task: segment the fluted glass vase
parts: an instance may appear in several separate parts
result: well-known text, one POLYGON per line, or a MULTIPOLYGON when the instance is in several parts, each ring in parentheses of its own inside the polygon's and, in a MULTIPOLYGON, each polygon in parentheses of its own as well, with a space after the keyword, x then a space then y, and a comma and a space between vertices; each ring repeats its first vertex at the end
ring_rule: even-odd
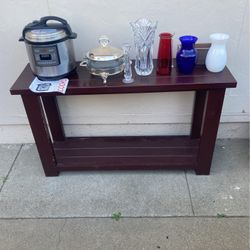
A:
POLYGON ((138 75, 141 75, 146 76, 151 74, 153 70, 153 48, 155 33, 157 26, 157 22, 153 22, 145 18, 143 18, 130 23, 134 33, 134 39, 136 56, 135 61, 135 70, 138 75))
POLYGON ((210 39, 212 40, 212 44, 207 54, 205 64, 207 69, 212 72, 220 72, 225 68, 227 61, 227 54, 226 45, 228 38, 229 40, 229 36, 228 34, 220 33, 215 33, 210 35, 210 39))
POLYGON ((184 74, 190 74, 192 73, 196 63, 197 53, 196 49, 195 48, 195 43, 198 39, 197 37, 188 35, 187 36, 183 36, 178 39, 181 41, 181 48, 177 51, 176 60, 177 66, 180 72, 184 74))

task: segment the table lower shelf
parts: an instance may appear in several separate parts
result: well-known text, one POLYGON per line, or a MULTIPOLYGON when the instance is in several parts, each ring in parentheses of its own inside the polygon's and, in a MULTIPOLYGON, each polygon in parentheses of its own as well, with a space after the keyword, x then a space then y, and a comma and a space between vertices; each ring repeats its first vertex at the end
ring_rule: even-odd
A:
POLYGON ((194 169, 196 165, 199 141, 198 139, 192 139, 188 136, 136 136, 122 137, 94 137, 68 138, 64 141, 53 142, 57 165, 59 171, 88 170, 145 170, 168 169, 194 169))

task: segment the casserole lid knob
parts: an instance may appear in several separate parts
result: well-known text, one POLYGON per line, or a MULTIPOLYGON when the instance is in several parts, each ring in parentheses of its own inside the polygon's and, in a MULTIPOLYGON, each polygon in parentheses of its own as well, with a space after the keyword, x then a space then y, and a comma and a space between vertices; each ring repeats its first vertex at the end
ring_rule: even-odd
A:
POLYGON ((108 37, 106 35, 102 35, 99 39, 99 43, 104 47, 106 47, 109 43, 110 42, 108 37))

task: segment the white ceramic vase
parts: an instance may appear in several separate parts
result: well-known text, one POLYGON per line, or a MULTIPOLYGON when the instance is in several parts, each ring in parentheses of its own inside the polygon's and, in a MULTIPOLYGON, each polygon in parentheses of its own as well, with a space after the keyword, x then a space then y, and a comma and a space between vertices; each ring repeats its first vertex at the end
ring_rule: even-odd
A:
POLYGON ((210 35, 210 38, 212 42, 212 44, 207 54, 205 62, 206 67, 208 71, 215 72, 221 72, 224 68, 226 66, 227 60, 227 56, 226 45, 228 38, 229 40, 229 36, 228 34, 220 33, 215 33, 210 35))

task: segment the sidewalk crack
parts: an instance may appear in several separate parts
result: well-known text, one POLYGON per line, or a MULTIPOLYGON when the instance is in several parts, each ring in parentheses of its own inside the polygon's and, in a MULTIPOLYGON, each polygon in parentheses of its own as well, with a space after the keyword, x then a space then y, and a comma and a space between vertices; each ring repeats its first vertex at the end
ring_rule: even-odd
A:
POLYGON ((191 193, 188 181, 187 176, 186 169, 185 171, 185 177, 187 185, 188 192, 191 206, 191 208, 193 216, 195 216, 195 214, 192 200, 191 193))
POLYGON ((23 145, 22 143, 13 161, 9 170, 7 174, 4 178, 5 178, 5 182, 4 180, 2 184, 0 187, 0 194, 1 192, 3 189, 3 188, 7 181, 12 170, 19 155, 23 146, 23 145))
POLYGON ((59 230, 58 235, 58 239, 56 247, 56 249, 59 249, 59 246, 61 242, 61 233, 63 230, 66 224, 67 220, 65 217, 64 222, 60 229, 59 230))

